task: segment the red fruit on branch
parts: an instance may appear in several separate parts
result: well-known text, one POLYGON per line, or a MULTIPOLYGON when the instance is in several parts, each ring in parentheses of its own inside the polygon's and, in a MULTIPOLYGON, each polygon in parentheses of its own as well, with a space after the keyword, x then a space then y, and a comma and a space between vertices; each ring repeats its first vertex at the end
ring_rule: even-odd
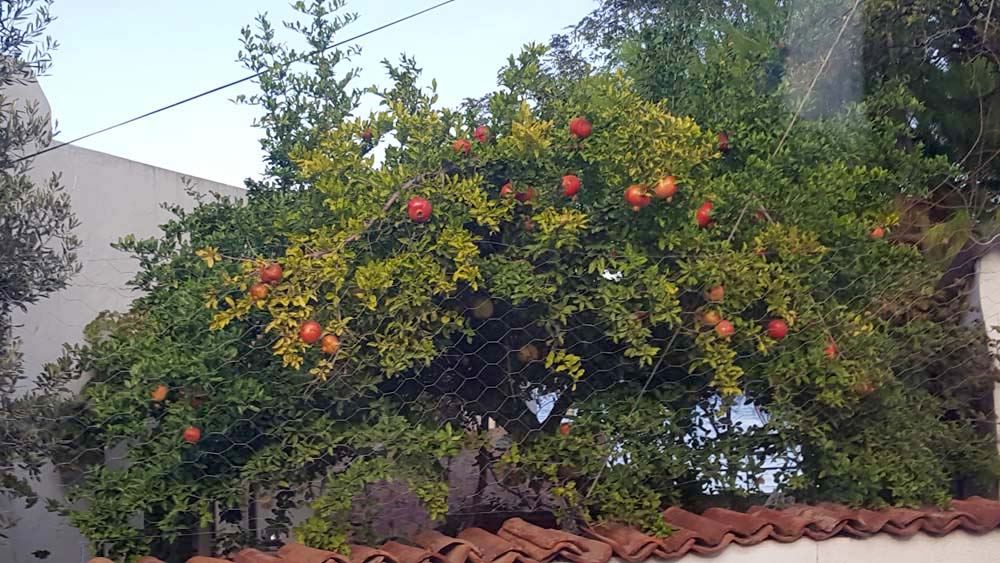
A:
POLYGON ((569 126, 571 134, 577 138, 582 140, 590 136, 592 132, 592 125, 588 120, 582 117, 578 117, 571 120, 569 126))
POLYGON ((705 296, 706 300, 716 303, 722 302, 724 300, 725 292, 724 286, 720 285, 716 285, 709 288, 705 291, 705 296))
POLYGON ((535 227, 535 223, 529 218, 525 219, 523 225, 526 232, 533 232, 535 227))
POLYGON ((788 329, 786 322, 780 319, 773 319, 768 323, 767 330, 769 336, 776 340, 781 340, 787 335, 788 329))
POLYGON ((721 320, 721 317, 719 313, 715 311, 706 311, 702 316, 702 320, 706 325, 711 326, 715 326, 719 324, 721 320))
POLYGON ((880 226, 876 226, 870 233, 870 237, 875 240, 883 238, 885 234, 884 228, 880 226))
POLYGON ((514 196, 515 192, 511 183, 509 182, 502 186, 499 193, 501 198, 505 198, 514 196))
POLYGON ((197 443, 201 437, 201 432, 199 428, 192 426, 184 429, 182 436, 185 441, 191 444, 197 443))
POLYGON ((283 269, 278 263, 270 263, 262 268, 260 272, 260 278, 263 283, 275 284, 280 282, 283 276, 283 269))
POLYGON ((735 333, 735 328, 730 321, 722 320, 715 327, 716 332, 720 337, 724 338, 728 338, 735 333))
POLYGON ((321 350, 324 354, 331 355, 336 354, 340 346, 340 341, 338 337, 331 334, 323 337, 321 341, 321 350))
POLYGON ((268 286, 262 283, 258 283, 251 286, 249 292, 252 298, 256 300, 263 300, 267 297, 269 290, 268 286))
POLYGON ((322 335, 322 328, 319 323, 312 321, 305 321, 300 327, 299 335, 301 340, 307 344, 313 344, 319 340, 322 335))
POLYGON ((564 436, 569 434, 571 429, 571 424, 567 422, 564 422, 560 424, 559 430, 560 434, 564 435, 564 436))
POLYGON ((625 190, 624 195, 626 201, 632 208, 636 212, 650 204, 651 200, 645 187, 641 185, 636 184, 630 186, 625 190))
POLYGON ((471 144, 469 140, 465 139, 459 139, 453 142, 453 149, 457 152, 468 154, 471 149, 471 144))
POLYGON ((713 222, 712 217, 712 211, 714 207, 713 203, 705 201, 696 212, 695 217, 697 225, 701 228, 706 228, 712 225, 713 222))
POLYGON ((717 134, 718 142, 718 150, 724 154, 730 151, 730 142, 728 136, 725 132, 721 132, 717 134))
POLYGON ((671 202, 673 197, 677 193, 678 189, 675 178, 672 176, 667 176, 659 181, 654 188, 655 197, 659 199, 664 199, 669 202, 671 202))
POLYGON ((423 197, 415 196, 408 201, 407 206, 407 214, 412 221, 418 223, 423 223, 429 221, 432 215, 433 208, 431 203, 423 197))
POLYGON ((488 140, 490 131, 488 127, 484 125, 481 125, 476 128, 473 135, 474 139, 482 143, 486 143, 488 140))
POLYGON ((167 386, 161 384, 156 387, 151 393, 151 397, 152 401, 157 402, 161 402, 165 400, 168 394, 169 390, 167 386))
POLYGON ((575 197, 579 191, 581 184, 580 179, 574 175, 566 175, 562 177, 562 186, 564 195, 568 197, 575 197))
POLYGON ((834 343, 830 343, 824 350, 824 354, 827 358, 832 359, 836 358, 838 354, 838 349, 834 343))
POLYGON ((361 136, 363 140, 367 141, 372 139, 373 135, 371 129, 366 129, 362 134, 361 136))

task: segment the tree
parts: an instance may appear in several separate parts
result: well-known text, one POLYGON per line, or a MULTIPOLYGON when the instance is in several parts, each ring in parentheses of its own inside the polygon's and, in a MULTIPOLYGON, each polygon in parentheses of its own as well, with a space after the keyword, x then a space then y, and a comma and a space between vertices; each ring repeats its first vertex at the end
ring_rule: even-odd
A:
POLYGON ((977 433, 974 421, 988 416, 954 392, 956 379, 966 392, 992 386, 978 349, 974 330, 953 321, 957 302, 934 290, 943 267, 913 246, 877 234, 897 225, 893 205, 900 193, 923 195, 956 172, 944 158, 930 157, 897 139, 911 136, 897 110, 920 105, 903 88, 883 88, 843 112, 821 113, 793 125, 782 58, 769 37, 790 15, 779 5, 735 28, 678 15, 677 26, 699 30, 671 62, 679 97, 662 95, 653 53, 636 48, 609 69, 585 70, 568 79, 546 72, 546 47, 528 46, 499 72, 499 89, 456 109, 438 108, 433 88, 422 88, 415 60, 386 65, 393 86, 370 90, 383 101, 379 112, 326 123, 275 137, 291 164, 275 170, 279 188, 242 203, 215 201, 177 217, 157 240, 123 241, 122 248, 140 256, 143 269, 135 283, 149 294, 80 350, 78 367, 97 374, 86 389, 80 442, 99 449, 129 441, 129 467, 93 467, 73 497, 89 503, 72 517, 88 537, 114 554, 169 553, 169 541, 213 517, 214 503, 230 515, 246 495, 279 509, 271 528, 287 528, 289 508, 310 505, 311 516, 295 528, 296 538, 316 547, 344 549, 349 541, 377 541, 368 509, 387 483, 409 492, 432 519, 467 526, 467 516, 496 509, 553 511, 570 527, 595 518, 615 519, 668 534, 658 512, 666 504, 696 505, 707 495, 728 493, 732 502, 759 493, 766 466, 783 491, 806 500, 831 500, 858 505, 945 503, 959 483, 996 475, 992 437, 977 433), (475 457, 472 492, 452 494, 448 483, 470 451, 475 457), (731 405, 752 404, 765 414, 763 424, 749 426, 731 417, 731 405), (129 515, 144 512, 144 533, 130 529, 129 515), (189 425, 202 430, 194 444, 181 438, 189 425), (571 174, 582 183, 577 193, 561 184, 571 174), (384 159, 375 161, 373 147, 385 146, 384 159))
MULTIPOLYGON (((41 114, 38 104, 10 97, 10 87, 31 83, 49 68, 51 51, 57 45, 43 33, 53 17, 49 13, 50 1, 18 0, 0 6, 0 86, 0 178, 0 261, 5 265, 0 272, 0 445, 0 495, 25 498, 29 506, 37 500, 24 476, 35 476, 48 451, 41 421, 52 418, 59 401, 57 394, 64 382, 54 371, 41 377, 33 390, 23 394, 17 387, 25 379, 17 340, 13 336, 10 315, 14 309, 21 309, 64 287, 78 268, 75 252, 80 243, 72 233, 78 222, 71 211, 69 196, 63 192, 57 174, 39 186, 29 176, 31 161, 24 156, 49 144, 52 134, 48 115, 41 114)), ((12 525, 13 521, 0 513, 0 527, 12 525)))

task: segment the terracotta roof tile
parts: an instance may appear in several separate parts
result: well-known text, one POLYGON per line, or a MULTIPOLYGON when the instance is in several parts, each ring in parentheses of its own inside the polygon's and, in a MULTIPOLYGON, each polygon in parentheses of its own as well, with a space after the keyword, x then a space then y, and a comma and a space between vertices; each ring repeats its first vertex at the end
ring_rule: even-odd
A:
MULTIPOLYGON (((606 521, 584 530, 584 536, 537 526, 518 518, 506 520, 496 535, 478 527, 465 529, 455 538, 436 531, 425 531, 414 536, 412 545, 392 541, 377 549, 369 546, 351 546, 350 557, 293 543, 286 544, 274 555, 246 548, 234 556, 233 563, 547 563, 556 559, 579 563, 606 563, 614 555, 630 563, 638 563, 651 558, 674 559, 689 553, 715 554, 731 544, 752 545, 767 541, 790 542, 805 537, 820 541, 836 536, 864 538, 881 533, 906 537, 920 532, 938 536, 960 529, 974 533, 985 533, 1000 528, 1000 502, 974 497, 953 501, 951 510, 894 508, 882 510, 858 510, 835 504, 794 505, 781 510, 759 507, 740 512, 714 507, 699 515, 679 508, 664 510, 664 520, 676 530, 666 538, 652 537, 636 529, 606 521)), ((194 557, 187 563, 229 563, 221 559, 194 557)), ((163 563, 153 558, 143 558, 139 563, 163 563)), ((107 563, 108 559, 96 558, 89 563, 107 563)))

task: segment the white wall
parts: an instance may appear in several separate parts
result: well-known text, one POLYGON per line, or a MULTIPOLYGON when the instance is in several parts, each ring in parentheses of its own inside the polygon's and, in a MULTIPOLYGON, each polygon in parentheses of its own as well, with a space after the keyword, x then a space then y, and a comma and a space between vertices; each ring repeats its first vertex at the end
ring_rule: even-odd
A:
POLYGON ((908 538, 900 538, 886 534, 880 534, 864 539, 840 537, 820 542, 804 538, 792 543, 784 544, 772 541, 746 547, 731 545, 716 556, 687 555, 677 560, 681 563, 707 562, 716 563, 1000 563, 1000 530, 983 535, 970 534, 964 531, 956 531, 944 536, 936 537, 920 533, 908 538))
MULTIPOLYGON (((25 362, 25 372, 31 379, 38 374, 42 366, 59 356, 62 343, 80 343, 83 328, 100 312, 106 310, 124 311, 136 294, 125 285, 138 269, 136 261, 109 246, 126 233, 146 237, 158 234, 157 226, 169 219, 170 214, 159 205, 164 202, 190 207, 194 202, 185 191, 182 174, 75 146, 65 146, 36 158, 32 175, 37 181, 44 181, 54 172, 62 172, 62 181, 71 197, 74 211, 81 223, 75 234, 84 242, 78 253, 82 268, 69 287, 32 306, 27 312, 14 314, 15 335, 21 338, 25 362)), ((85 541, 66 520, 45 510, 43 502, 29 511, 0 499, 0 512, 14 512, 20 519, 19 525, 8 531, 9 539, 0 541, 0 563, 39 563, 31 553, 37 550, 49 550, 52 554, 44 561, 58 563, 82 561, 85 541)), ((36 491, 44 497, 62 498, 63 486, 57 473, 48 468, 40 483, 35 483, 36 491)), ((192 179, 199 191, 241 196, 243 189, 205 180, 192 179)), ((20 87, 17 94, 33 96, 48 108, 40 89, 20 87)))

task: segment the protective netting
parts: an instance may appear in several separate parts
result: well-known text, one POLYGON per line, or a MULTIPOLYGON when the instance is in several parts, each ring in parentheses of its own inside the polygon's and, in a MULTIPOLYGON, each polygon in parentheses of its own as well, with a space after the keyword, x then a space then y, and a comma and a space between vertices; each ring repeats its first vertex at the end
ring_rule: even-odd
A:
MULTIPOLYGON (((198 551, 224 554, 242 546, 274 546, 290 539, 343 553, 349 544, 378 545, 434 526, 452 533, 474 526, 492 529, 509 516, 542 515, 569 531, 606 519, 666 535, 663 508, 829 501, 858 506, 947 504, 948 499, 991 490, 996 476, 993 349, 980 313, 974 261, 989 244, 968 227, 970 217, 989 208, 946 160, 923 154, 906 143, 910 99, 892 86, 869 94, 863 104, 804 118, 810 96, 859 4, 854 2, 801 85, 784 88, 774 70, 775 46, 763 40, 735 46, 737 32, 694 50, 705 59, 684 62, 686 98, 654 96, 660 76, 590 70, 570 81, 546 68, 545 49, 529 46, 499 73, 499 90, 456 111, 439 108, 412 60, 387 66, 393 87, 373 91, 380 109, 357 119, 338 110, 358 103, 329 74, 327 54, 305 58, 319 70, 303 75, 264 75, 258 104, 265 108, 270 174, 243 198, 208 197, 192 210, 170 207, 174 217, 154 239, 123 238, 116 246, 140 265, 131 285, 139 294, 128 311, 101 314, 85 329, 85 340, 48 369, 40 390, 5 403, 10 423, 0 445, 60 471, 69 521, 89 539, 94 552, 119 558, 147 554, 176 559, 198 551)), ((252 69, 303 56, 272 48, 273 35, 243 36, 252 69)), ((342 23, 318 29, 328 42, 342 23)))

